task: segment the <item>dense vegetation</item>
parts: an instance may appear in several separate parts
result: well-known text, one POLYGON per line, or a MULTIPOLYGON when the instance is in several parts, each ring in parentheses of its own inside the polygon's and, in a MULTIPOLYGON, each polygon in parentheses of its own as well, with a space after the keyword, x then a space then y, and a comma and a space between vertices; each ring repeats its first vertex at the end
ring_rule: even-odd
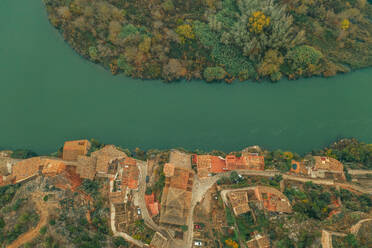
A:
POLYGON ((345 166, 352 169, 372 169, 372 144, 367 144, 359 141, 355 139, 341 139, 330 146, 320 151, 313 152, 313 154, 330 156, 344 163, 345 166))
POLYGON ((184 78, 202 78, 207 81, 222 80, 229 82, 237 78, 241 80, 269 78, 273 81, 279 80, 283 75, 292 79, 304 76, 320 75, 331 76, 337 73, 372 65, 372 25, 371 21, 372 13, 371 3, 364 0, 295 0, 291 1, 285 0, 266 1, 256 0, 192 0, 188 1, 174 0, 98 0, 94 1, 84 0, 44 0, 51 24, 62 32, 66 41, 82 56, 111 69, 113 74, 120 73, 134 77, 160 79, 169 81, 184 78))

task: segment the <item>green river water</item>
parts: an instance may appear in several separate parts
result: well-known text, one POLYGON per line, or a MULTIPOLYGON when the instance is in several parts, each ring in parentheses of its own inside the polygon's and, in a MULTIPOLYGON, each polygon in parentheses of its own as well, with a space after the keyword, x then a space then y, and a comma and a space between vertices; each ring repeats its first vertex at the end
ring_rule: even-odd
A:
POLYGON ((190 149, 200 148, 205 150, 218 149, 227 151, 236 150, 256 144, 272 149, 277 148, 294 150, 300 153, 322 147, 339 137, 355 137, 367 142, 372 142, 372 69, 361 70, 356 72, 327 79, 321 78, 304 79, 296 81, 282 80, 279 84, 259 83, 209 84, 199 81, 166 84, 159 81, 144 81, 131 79, 123 76, 113 76, 101 67, 83 59, 72 50, 63 40, 61 36, 49 23, 41 0, 0 0, 0 7, 0 147, 5 148, 31 148, 40 153, 48 153, 53 151, 67 139, 94 137, 106 143, 112 143, 131 148, 140 147, 144 149, 182 147, 190 149))

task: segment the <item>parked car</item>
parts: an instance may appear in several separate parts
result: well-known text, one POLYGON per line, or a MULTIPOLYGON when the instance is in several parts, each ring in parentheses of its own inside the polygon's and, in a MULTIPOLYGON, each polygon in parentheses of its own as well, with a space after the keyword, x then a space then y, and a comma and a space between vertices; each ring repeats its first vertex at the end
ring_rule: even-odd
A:
POLYGON ((146 183, 149 183, 149 176, 146 176, 146 183))
POLYGON ((197 246, 203 246, 202 242, 200 241, 194 241, 194 245, 197 246))
POLYGON ((139 208, 137 208, 137 211, 138 215, 141 215, 141 209, 139 208))

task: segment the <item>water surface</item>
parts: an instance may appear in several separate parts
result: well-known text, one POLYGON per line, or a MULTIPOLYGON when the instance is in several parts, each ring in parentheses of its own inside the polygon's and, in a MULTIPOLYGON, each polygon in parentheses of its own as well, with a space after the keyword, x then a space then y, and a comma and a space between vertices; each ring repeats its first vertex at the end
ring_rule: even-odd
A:
POLYGON ((144 149, 159 148, 184 147, 190 149, 198 148, 206 150, 217 149, 228 151, 240 149, 249 145, 258 144, 268 148, 290 149, 301 153, 324 146, 338 137, 356 137, 367 142, 372 142, 372 69, 362 70, 328 79, 316 78, 291 81, 282 80, 279 84, 263 83, 208 84, 198 81, 167 84, 157 81, 144 81, 131 79, 123 76, 113 76, 99 66, 84 60, 71 49, 63 40, 60 34, 49 24, 41 0, 0 0, 0 104, 1 108, 0 129, 0 147, 5 148, 31 148, 41 153, 52 152, 67 139, 94 137, 106 143, 112 143, 131 148, 140 147, 144 149))

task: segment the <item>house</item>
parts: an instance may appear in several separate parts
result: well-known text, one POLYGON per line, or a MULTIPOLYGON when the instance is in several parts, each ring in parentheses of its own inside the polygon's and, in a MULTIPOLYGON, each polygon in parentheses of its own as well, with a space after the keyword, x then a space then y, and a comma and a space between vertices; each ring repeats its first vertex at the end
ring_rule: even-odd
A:
POLYGON ((12 168, 12 176, 14 176, 14 183, 18 183, 31 178, 38 175, 41 170, 42 170, 44 165, 44 161, 39 157, 33 157, 28 159, 22 160, 14 164, 12 168))
MULTIPOLYGON (((0 155, 0 186, 11 184, 12 180, 14 178, 11 174, 13 165, 17 162, 17 160, 7 157, 7 152, 2 158, 0 155)), ((3 150, 2 152, 4 152, 3 150)))
POLYGON ((246 191, 232 191, 234 192, 230 192, 228 195, 233 211, 236 216, 246 213, 250 211, 250 208, 248 202, 248 195, 246 191))
POLYGON ((291 213, 292 212, 292 208, 288 199, 283 193, 276 189, 272 187, 262 186, 257 186, 254 190, 256 198, 261 202, 264 208, 265 209, 271 212, 291 213))
POLYGON ((291 163, 291 167, 290 171, 293 173, 301 175, 308 175, 309 173, 308 169, 303 162, 299 162, 299 161, 292 160, 291 163))
POLYGON ((86 179, 93 180, 96 174, 96 166, 97 160, 95 157, 91 157, 80 155, 77 158, 76 172, 80 175, 81 178, 86 179))
POLYGON ((174 166, 174 170, 170 163, 170 165, 164 167, 164 172, 167 176, 165 181, 165 185, 162 196, 161 200, 160 223, 162 224, 182 226, 187 224, 187 219, 190 214, 191 203, 192 195, 192 188, 193 184, 194 172, 191 170, 180 168, 174 166), (168 173, 170 170, 173 173, 168 173), (168 168, 172 168, 171 170, 168 168))
POLYGON ((209 176, 209 174, 214 173, 219 173, 226 172, 227 170, 225 161, 222 157, 210 155, 193 155, 193 163, 195 163, 197 167, 198 176, 201 178, 209 176))
POLYGON ((81 155, 85 155, 87 154, 89 150, 91 145, 89 141, 87 140, 77 140, 73 141, 66 141, 64 144, 63 150, 63 154, 62 156, 63 160, 72 161, 78 160, 77 159, 80 154, 81 155))
POLYGON ((138 188, 139 169, 136 163, 136 160, 132 158, 126 157, 120 163, 119 161, 121 175, 122 177, 122 184, 123 186, 133 190, 138 188))
POLYGON ((264 170, 264 157, 257 154, 248 153, 242 156, 238 157, 234 155, 227 155, 225 159, 221 157, 217 156, 209 155, 192 155, 192 162, 197 168, 198 178, 204 178, 209 176, 213 173, 221 173, 234 170, 264 170))
POLYGON ((261 235, 256 232, 258 231, 255 231, 254 234, 254 238, 246 242, 247 247, 250 248, 270 248, 270 241, 266 235, 264 236, 261 235))
POLYGON ((254 170, 264 170, 265 163, 264 160, 264 156, 261 156, 256 153, 252 153, 245 156, 244 155, 241 157, 244 157, 246 161, 247 165, 247 169, 254 170))
POLYGON ((145 195, 145 198, 146 206, 149 212, 151 217, 159 214, 159 206, 158 202, 155 201, 155 197, 154 193, 153 193, 149 195, 145 195))
POLYGON ((118 149, 113 145, 106 145, 101 149, 97 151, 91 153, 91 157, 95 158, 96 160, 96 172, 102 174, 107 174, 109 170, 109 165, 113 160, 117 159, 126 158, 127 156, 124 152, 118 149))
POLYGON ((317 178, 332 178, 342 180, 346 180, 343 169, 344 168, 342 163, 335 159, 330 157, 317 156, 313 156, 314 161, 314 165, 311 169, 310 172, 311 177, 317 178))

